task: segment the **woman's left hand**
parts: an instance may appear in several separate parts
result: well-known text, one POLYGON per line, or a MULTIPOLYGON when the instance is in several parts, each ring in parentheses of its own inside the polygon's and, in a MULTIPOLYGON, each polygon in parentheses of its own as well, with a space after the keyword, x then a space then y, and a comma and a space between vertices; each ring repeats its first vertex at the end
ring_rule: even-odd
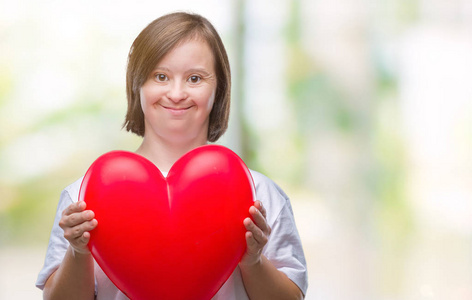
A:
POLYGON ((271 229, 266 220, 266 211, 262 204, 259 200, 256 200, 253 206, 250 207, 249 212, 252 218, 247 218, 243 221, 244 225, 247 230, 245 237, 246 237, 247 248, 245 253, 242 258, 240 265, 247 266, 252 266, 256 264, 261 262, 262 248, 267 244, 271 229))

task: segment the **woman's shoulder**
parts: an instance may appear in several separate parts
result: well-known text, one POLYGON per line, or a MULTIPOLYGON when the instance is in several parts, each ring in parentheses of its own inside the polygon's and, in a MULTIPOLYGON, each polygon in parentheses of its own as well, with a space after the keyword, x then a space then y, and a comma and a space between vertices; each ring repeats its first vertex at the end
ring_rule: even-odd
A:
POLYGON ((289 198, 279 185, 265 175, 253 170, 250 170, 251 175, 253 179, 256 190, 256 192, 262 193, 263 194, 276 195, 280 197, 285 201, 289 201, 289 198))
POLYGON ((256 193, 256 199, 262 202, 266 209, 268 214, 267 217, 269 224, 272 225, 275 221, 282 210, 288 207, 291 211, 291 207, 289 198, 283 190, 272 180, 266 176, 256 171, 250 170, 254 182, 256 193))
POLYGON ((77 202, 81 185, 84 177, 83 176, 63 189, 62 195, 67 194, 68 198, 69 196, 73 202, 77 202))

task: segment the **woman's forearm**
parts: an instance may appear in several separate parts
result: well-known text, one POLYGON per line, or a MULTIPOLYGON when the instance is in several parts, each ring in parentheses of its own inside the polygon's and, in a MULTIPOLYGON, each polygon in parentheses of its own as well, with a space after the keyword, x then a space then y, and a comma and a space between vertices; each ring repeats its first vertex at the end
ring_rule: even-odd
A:
POLYGON ((303 294, 296 284, 289 279, 285 274, 276 269, 274 265, 264 256, 261 256, 260 262, 251 266, 245 265, 240 265, 241 273, 246 292, 251 300, 267 299, 271 299, 275 300, 279 299, 283 300, 296 299, 303 299, 303 294))
POLYGON ((43 297, 48 300, 57 299, 94 299, 94 291, 95 287, 94 276, 94 264, 92 255, 89 253, 78 253, 73 250, 73 248, 69 247, 59 268, 50 276, 45 285, 43 297))

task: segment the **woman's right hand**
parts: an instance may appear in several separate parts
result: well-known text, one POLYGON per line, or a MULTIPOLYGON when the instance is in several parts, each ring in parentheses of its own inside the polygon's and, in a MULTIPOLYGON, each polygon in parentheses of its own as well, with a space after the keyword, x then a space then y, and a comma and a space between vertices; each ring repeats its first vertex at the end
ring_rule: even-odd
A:
POLYGON ((59 222, 59 226, 63 229, 65 238, 69 241, 70 245, 75 252, 83 254, 89 254, 90 252, 87 246, 90 239, 90 231, 96 227, 98 223, 96 219, 94 219, 94 212, 90 210, 85 210, 86 204, 83 200, 70 205, 63 211, 61 220, 59 222))

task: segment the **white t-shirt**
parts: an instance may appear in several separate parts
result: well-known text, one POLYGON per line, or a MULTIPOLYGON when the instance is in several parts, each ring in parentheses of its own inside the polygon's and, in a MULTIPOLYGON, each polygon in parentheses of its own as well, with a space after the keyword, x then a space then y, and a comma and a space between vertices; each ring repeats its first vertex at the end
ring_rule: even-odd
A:
MULTIPOLYGON (((277 269, 286 274, 301 290, 305 294, 308 287, 306 263, 299 235, 296 227, 290 202, 286 194, 272 181, 265 176, 255 171, 251 171, 256 190, 256 199, 262 202, 267 211, 267 221, 272 230, 268 242, 263 250, 263 255, 267 257, 277 269)), ((58 225, 63 210, 73 202, 77 202, 82 178, 67 187, 62 191, 53 226, 47 251, 44 265, 38 276, 36 284, 38 288, 43 289, 48 277, 60 266, 69 244, 65 238, 63 231, 58 225)), ((217 300, 249 300, 244 287, 239 267, 237 267, 232 274, 218 292, 212 299, 217 300)), ((124 300, 128 299, 108 278, 95 261, 95 286, 96 300, 124 300)))

